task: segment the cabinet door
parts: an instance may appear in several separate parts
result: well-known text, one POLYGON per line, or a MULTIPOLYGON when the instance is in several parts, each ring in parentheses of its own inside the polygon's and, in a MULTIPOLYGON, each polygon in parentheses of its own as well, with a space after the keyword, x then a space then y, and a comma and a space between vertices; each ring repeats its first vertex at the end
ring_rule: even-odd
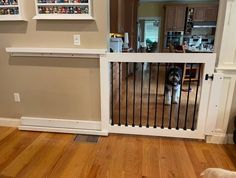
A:
POLYGON ((194 13, 193 20, 196 21, 205 21, 205 7, 195 7, 194 9, 194 13))
POLYGON ((186 16, 186 7, 182 6, 177 6, 176 8, 175 19, 175 23, 174 30, 177 31, 184 31, 186 16))
POLYGON ((175 26, 175 14, 176 10, 175 6, 167 6, 166 8, 165 23, 165 32, 172 31, 173 31, 173 27, 175 26))
POLYGON ((205 21, 217 21, 218 11, 218 7, 217 6, 213 6, 211 7, 207 7, 205 13, 205 21))

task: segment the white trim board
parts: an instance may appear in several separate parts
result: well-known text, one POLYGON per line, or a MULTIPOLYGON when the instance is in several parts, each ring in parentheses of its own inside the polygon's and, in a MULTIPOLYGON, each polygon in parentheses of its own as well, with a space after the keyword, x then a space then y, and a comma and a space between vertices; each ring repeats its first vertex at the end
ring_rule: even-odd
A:
POLYGON ((22 117, 21 120, 21 124, 18 128, 21 130, 40 131, 50 132, 67 133, 81 134, 98 135, 102 135, 107 136, 109 132, 101 130, 101 122, 99 121, 91 121, 75 120, 55 119, 50 118, 22 117))
POLYGON ((169 137, 178 138, 200 139, 202 140, 205 139, 204 133, 203 135, 202 132, 197 130, 193 131, 188 129, 189 130, 178 129, 180 130, 173 129, 163 128, 165 129, 157 128, 149 127, 149 128, 142 126, 144 127, 135 126, 137 127, 127 126, 127 127, 122 125, 122 126, 115 125, 113 126, 109 126, 109 133, 122 134, 138 135, 149 136, 169 137))
POLYGON ((20 124, 20 119, 10 118, 0 118, 0 126, 9 127, 18 127, 20 124))
POLYGON ((100 58, 100 55, 105 55, 105 54, 107 50, 105 49, 91 49, 73 48, 40 48, 14 47, 8 47, 7 49, 6 47, 6 52, 11 54, 11 56, 22 57, 22 56, 27 57, 60 57, 79 58, 100 58))
POLYGON ((233 134, 224 134, 219 133, 211 136, 206 136, 206 143, 213 144, 234 144, 233 139, 233 134))
POLYGON ((78 134, 93 135, 104 136, 108 136, 108 131, 91 130, 78 129, 64 128, 45 127, 28 126, 18 126, 19 130, 28 131, 35 131, 46 132, 61 133, 78 134))

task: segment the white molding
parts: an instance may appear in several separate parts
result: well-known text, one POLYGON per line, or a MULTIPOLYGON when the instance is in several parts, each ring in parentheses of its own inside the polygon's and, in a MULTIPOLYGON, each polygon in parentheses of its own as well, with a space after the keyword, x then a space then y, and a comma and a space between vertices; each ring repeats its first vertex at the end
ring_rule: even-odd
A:
POLYGON ((48 127, 65 128, 78 129, 97 130, 101 130, 101 122, 99 121, 93 121, 75 120, 58 119, 48 118, 43 118, 25 117, 21 117, 21 126, 31 126, 48 127))
POLYGON ((215 144, 234 144, 233 139, 233 134, 232 134, 216 133, 215 135, 207 136, 206 137, 206 143, 215 144))
POLYGON ((205 63, 209 64, 209 66, 213 67, 213 71, 214 70, 216 57, 216 53, 168 53, 106 53, 107 60, 110 62, 151 62, 170 63, 205 63))
POLYGON ((108 136, 108 131, 104 130, 105 131, 93 130, 83 130, 67 128, 62 128, 46 127, 29 126, 18 126, 19 130, 28 131, 34 131, 45 132, 62 133, 78 134, 95 135, 104 136, 108 136))
POLYGON ((12 57, 13 56, 22 57, 22 56, 29 57, 60 57, 79 58, 100 58, 100 55, 105 55, 107 50, 108 49, 90 49, 72 48, 40 48, 14 47, 8 47, 7 49, 6 47, 6 52, 10 53, 12 57))
POLYGON ((236 70, 236 66, 231 66, 233 65, 229 66, 219 66, 215 69, 218 71, 227 72, 235 72, 236 70))
POLYGON ((62 14, 58 15, 52 14, 39 14, 33 17, 35 18, 32 19, 41 20, 95 20, 91 15, 87 14, 80 14, 80 16, 77 15, 79 14, 62 14))
POLYGON ((20 119, 10 118, 0 118, 0 126, 11 127, 18 127, 20 124, 20 119))
POLYGON ((193 131, 188 129, 189 130, 178 129, 180 130, 173 129, 163 128, 165 129, 158 128, 148 127, 150 128, 145 127, 141 127, 137 126, 136 127, 128 126, 121 126, 115 125, 113 126, 109 126, 109 133, 124 134, 137 135, 152 136, 169 137, 180 138, 199 139, 205 139, 205 134, 200 130, 201 131, 197 130, 193 131))
POLYGON ((218 133, 210 136, 206 136, 206 143, 215 144, 227 144, 227 135, 223 133, 218 133))
POLYGON ((21 130, 39 131, 52 132, 67 133, 82 134, 101 135, 107 136, 108 134, 107 130, 102 130, 101 127, 101 122, 99 121, 91 121, 75 120, 55 119, 50 118, 22 117, 21 120, 21 124, 18 128, 21 130))

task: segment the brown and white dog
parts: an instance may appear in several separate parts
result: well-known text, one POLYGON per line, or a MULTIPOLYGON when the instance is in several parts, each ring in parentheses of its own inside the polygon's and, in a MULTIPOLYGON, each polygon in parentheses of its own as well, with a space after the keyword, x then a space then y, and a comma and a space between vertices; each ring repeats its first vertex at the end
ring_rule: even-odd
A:
POLYGON ((201 177, 206 178, 236 178, 236 172, 226 170, 218 168, 209 168, 207 169, 201 173, 201 177))

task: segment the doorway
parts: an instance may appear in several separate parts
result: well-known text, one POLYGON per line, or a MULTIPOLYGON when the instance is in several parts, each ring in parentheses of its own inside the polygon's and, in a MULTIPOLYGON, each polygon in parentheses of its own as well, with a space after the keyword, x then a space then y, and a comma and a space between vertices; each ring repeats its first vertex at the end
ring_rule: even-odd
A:
POLYGON ((140 52, 159 52, 160 33, 160 18, 158 17, 143 17, 138 19, 138 23, 137 48, 138 49, 143 50, 140 52))

